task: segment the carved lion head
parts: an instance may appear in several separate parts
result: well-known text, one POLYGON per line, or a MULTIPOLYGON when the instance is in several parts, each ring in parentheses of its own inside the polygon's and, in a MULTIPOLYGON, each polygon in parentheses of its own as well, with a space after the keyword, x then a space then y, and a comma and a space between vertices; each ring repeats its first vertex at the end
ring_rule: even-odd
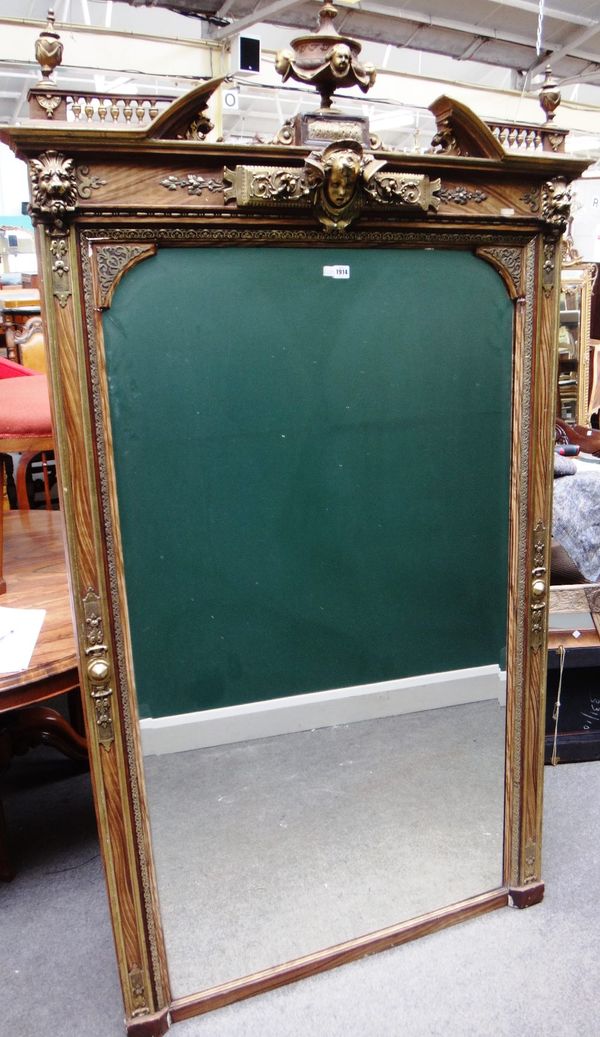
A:
POLYGON ((77 191, 74 162, 62 154, 49 150, 38 158, 31 160, 32 212, 37 215, 57 218, 76 209, 77 191))
POLYGON ((544 185, 542 215, 545 220, 558 228, 565 228, 570 218, 572 200, 571 187, 563 180, 559 178, 548 182, 544 185))

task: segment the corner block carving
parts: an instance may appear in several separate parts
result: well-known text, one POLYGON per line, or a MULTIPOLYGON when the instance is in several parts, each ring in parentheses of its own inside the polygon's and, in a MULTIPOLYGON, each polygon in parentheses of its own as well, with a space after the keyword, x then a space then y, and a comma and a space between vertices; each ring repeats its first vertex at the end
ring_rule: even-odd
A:
POLYGON ((522 293, 522 251, 519 247, 503 246, 497 247, 486 247, 477 249, 477 255, 491 263, 498 271, 506 284, 511 298, 518 298, 522 293))
POLYGON ((155 254, 157 248, 153 243, 147 244, 114 244, 98 246, 95 250, 97 285, 97 303, 103 310, 110 306, 114 291, 123 274, 142 259, 155 254))

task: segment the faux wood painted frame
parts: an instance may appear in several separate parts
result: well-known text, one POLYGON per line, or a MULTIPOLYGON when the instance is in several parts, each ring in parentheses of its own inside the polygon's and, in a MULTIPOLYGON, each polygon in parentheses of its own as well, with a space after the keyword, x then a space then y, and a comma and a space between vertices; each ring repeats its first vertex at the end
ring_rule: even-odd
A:
POLYGON ((443 151, 430 155, 364 154, 361 145, 351 145, 361 163, 350 201, 339 210, 328 201, 325 154, 287 145, 233 146, 206 143, 184 136, 208 95, 205 85, 158 118, 147 130, 77 127, 63 123, 25 125, 2 131, 1 137, 29 164, 41 272, 73 609, 77 630, 93 786, 128 1032, 140 1035, 162 1035, 172 1023, 419 936, 504 905, 527 906, 541 900, 541 828, 547 592, 560 241, 569 213, 569 182, 581 173, 586 164, 561 155, 506 154, 483 123, 462 106, 441 98, 432 108, 442 129, 443 151), (496 267, 514 303, 514 364, 509 546, 508 682, 503 885, 499 888, 436 912, 184 998, 172 999, 160 918, 143 781, 102 346, 102 311, 109 306, 115 285, 132 265, 167 245, 345 246, 399 248, 440 247, 472 250, 496 267))

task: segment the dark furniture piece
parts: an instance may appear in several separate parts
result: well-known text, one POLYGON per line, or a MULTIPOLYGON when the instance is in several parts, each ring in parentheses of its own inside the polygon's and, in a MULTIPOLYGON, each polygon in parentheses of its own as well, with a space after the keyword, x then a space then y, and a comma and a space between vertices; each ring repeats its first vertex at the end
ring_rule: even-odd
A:
MULTIPOLYGON (((558 720, 558 730, 556 742, 556 763, 580 762, 600 759, 600 645, 566 648, 558 720)), ((548 654, 548 672, 546 714, 545 764, 551 763, 554 749, 555 710, 560 672, 560 649, 551 649, 548 654)))
MULTIPOLYGON (((13 756, 41 744, 51 745, 74 761, 87 762, 87 746, 82 731, 78 669, 69 600, 60 513, 52 511, 16 511, 5 514, 4 530, 6 567, 11 591, 2 598, 2 606, 13 608, 44 608, 46 615, 28 670, 0 675, 0 772, 13 756), (48 702, 66 693, 69 697, 70 723, 48 702)), ((8 851, 6 827, 0 799, 0 880, 12 879, 13 870, 8 851)))

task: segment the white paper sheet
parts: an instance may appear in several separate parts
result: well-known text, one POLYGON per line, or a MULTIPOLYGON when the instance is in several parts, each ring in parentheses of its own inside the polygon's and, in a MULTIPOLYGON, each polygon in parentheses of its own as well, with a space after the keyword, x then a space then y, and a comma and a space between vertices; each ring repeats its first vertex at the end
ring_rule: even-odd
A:
POLYGON ((20 609, 0 607, 0 674, 7 674, 26 670, 29 666, 34 649, 42 627, 46 613, 45 609, 20 609))

